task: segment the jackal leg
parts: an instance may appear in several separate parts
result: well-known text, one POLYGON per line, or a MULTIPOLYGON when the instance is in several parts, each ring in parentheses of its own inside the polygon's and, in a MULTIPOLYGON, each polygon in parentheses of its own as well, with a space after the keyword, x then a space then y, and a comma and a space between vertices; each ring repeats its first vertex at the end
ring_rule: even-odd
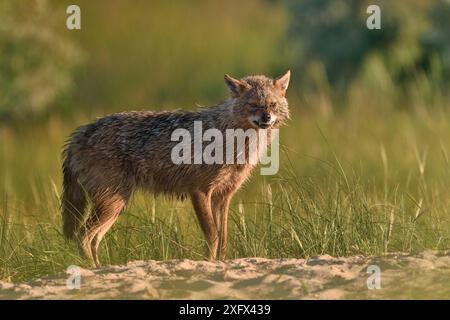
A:
POLYGON ((98 257, 98 248, 101 241, 106 232, 108 231, 117 219, 120 213, 124 207, 128 198, 115 194, 113 195, 105 195, 100 198, 102 199, 97 199, 93 209, 85 224, 80 240, 80 250, 82 255, 86 258, 94 262, 97 268, 100 264, 98 257))
POLYGON ((219 238, 219 245, 217 255, 219 259, 225 259, 226 255, 227 247, 227 239, 228 235, 227 228, 229 206, 233 193, 217 193, 212 195, 211 201, 212 209, 216 226, 218 230, 219 238))
POLYGON ((206 238, 207 242, 207 255, 210 260, 216 259, 218 246, 218 232, 213 216, 211 208, 211 193, 199 192, 191 193, 191 197, 194 208, 202 230, 206 238))

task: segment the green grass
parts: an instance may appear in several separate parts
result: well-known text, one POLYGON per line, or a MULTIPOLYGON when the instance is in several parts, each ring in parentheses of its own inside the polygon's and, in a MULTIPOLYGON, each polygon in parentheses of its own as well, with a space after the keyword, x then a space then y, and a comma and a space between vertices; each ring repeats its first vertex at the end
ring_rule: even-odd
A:
MULTIPOLYGON (((235 197, 231 206, 229 258, 256 256, 275 258, 284 257, 304 257, 320 254, 339 256, 358 255, 380 255, 391 251, 417 252, 426 249, 450 249, 450 167, 449 163, 450 141, 450 115, 442 110, 405 112, 396 109, 380 111, 367 106, 338 113, 303 112, 307 106, 292 102, 293 118, 281 132, 281 169, 278 175, 271 177, 258 176, 258 169, 251 180, 235 197)), ((24 280, 64 271, 70 264, 85 265, 78 255, 75 246, 62 239, 59 206, 59 197, 61 190, 60 151, 66 137, 77 125, 88 121, 90 117, 80 116, 68 121, 55 116, 45 123, 32 123, 0 127, 0 265, 0 279, 15 281, 24 280)), ((117 223, 107 235, 101 247, 101 261, 106 264, 117 264, 138 259, 172 259, 177 258, 204 259, 204 241, 189 202, 180 202, 138 193, 117 223)))

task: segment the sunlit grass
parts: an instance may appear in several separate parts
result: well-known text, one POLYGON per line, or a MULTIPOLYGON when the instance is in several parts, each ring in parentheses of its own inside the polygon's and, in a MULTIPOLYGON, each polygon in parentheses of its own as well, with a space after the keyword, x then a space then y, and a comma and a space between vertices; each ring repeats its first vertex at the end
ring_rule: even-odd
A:
MULTIPOLYGON (((293 104, 293 120, 282 131, 281 169, 278 175, 271 177, 260 177, 257 169, 254 177, 234 198, 230 214, 230 236, 229 258, 256 256, 275 258, 284 257, 304 257, 320 254, 328 254, 336 256, 363 255, 380 255, 391 251, 417 252, 427 249, 450 249, 450 197, 447 190, 450 186, 450 169, 448 159, 450 129, 447 112, 436 111, 427 115, 426 121, 420 114, 392 110, 389 116, 365 110, 366 117, 362 117, 357 110, 324 116, 318 113, 307 114, 299 111, 293 104)), ((59 196, 61 191, 60 150, 66 137, 78 124, 88 121, 88 117, 79 117, 70 122, 54 117, 45 124, 30 124, 26 126, 0 128, 0 169, 0 279, 17 281, 64 271, 70 264, 85 265, 78 255, 75 245, 65 242, 61 234, 59 196)), ((142 193, 138 193, 102 243, 100 259, 106 264, 116 264, 138 259, 204 259, 205 244, 190 204, 142 193)))

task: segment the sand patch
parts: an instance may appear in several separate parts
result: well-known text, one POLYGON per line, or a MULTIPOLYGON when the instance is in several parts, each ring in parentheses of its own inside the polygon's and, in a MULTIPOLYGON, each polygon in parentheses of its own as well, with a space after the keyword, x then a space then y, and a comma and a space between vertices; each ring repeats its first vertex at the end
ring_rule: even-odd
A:
POLYGON ((81 269, 81 289, 68 289, 66 274, 54 277, 21 283, 0 282, 0 299, 344 299, 391 298, 404 299, 413 298, 426 299, 430 298, 450 299, 450 252, 427 251, 418 255, 392 254, 382 257, 367 257, 359 256, 343 258, 337 258, 325 255, 303 259, 279 259, 247 258, 216 262, 184 260, 156 261, 135 261, 119 266, 109 266, 98 269, 89 270, 81 269), (369 290, 367 281, 372 274, 366 272, 371 264, 380 268, 381 288, 369 290))

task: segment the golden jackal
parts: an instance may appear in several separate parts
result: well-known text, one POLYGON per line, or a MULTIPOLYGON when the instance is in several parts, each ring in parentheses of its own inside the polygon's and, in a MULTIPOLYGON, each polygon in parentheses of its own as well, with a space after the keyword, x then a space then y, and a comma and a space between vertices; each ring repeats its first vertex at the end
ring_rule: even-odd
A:
POLYGON ((225 82, 231 93, 229 98, 221 104, 196 111, 154 112, 147 111, 125 112, 110 115, 78 128, 71 136, 64 150, 62 212, 64 236, 69 239, 77 239, 82 255, 99 265, 98 252, 99 244, 105 234, 115 222, 134 191, 139 188, 156 193, 163 193, 183 198, 190 196, 202 230, 207 240, 209 258, 225 257, 227 242, 227 217, 230 201, 234 193, 249 176, 254 165, 250 163, 238 164, 175 164, 171 157, 172 150, 176 143, 170 136, 176 129, 183 128, 193 133, 194 121, 200 121, 205 129, 216 129, 223 133, 230 129, 242 129, 265 130, 269 134, 272 129, 278 128, 289 115, 288 105, 285 95, 289 83, 290 71, 275 80, 262 76, 249 76, 238 80, 226 75, 225 82), (88 196, 92 202, 92 209, 87 217, 84 215, 87 205, 88 196))

